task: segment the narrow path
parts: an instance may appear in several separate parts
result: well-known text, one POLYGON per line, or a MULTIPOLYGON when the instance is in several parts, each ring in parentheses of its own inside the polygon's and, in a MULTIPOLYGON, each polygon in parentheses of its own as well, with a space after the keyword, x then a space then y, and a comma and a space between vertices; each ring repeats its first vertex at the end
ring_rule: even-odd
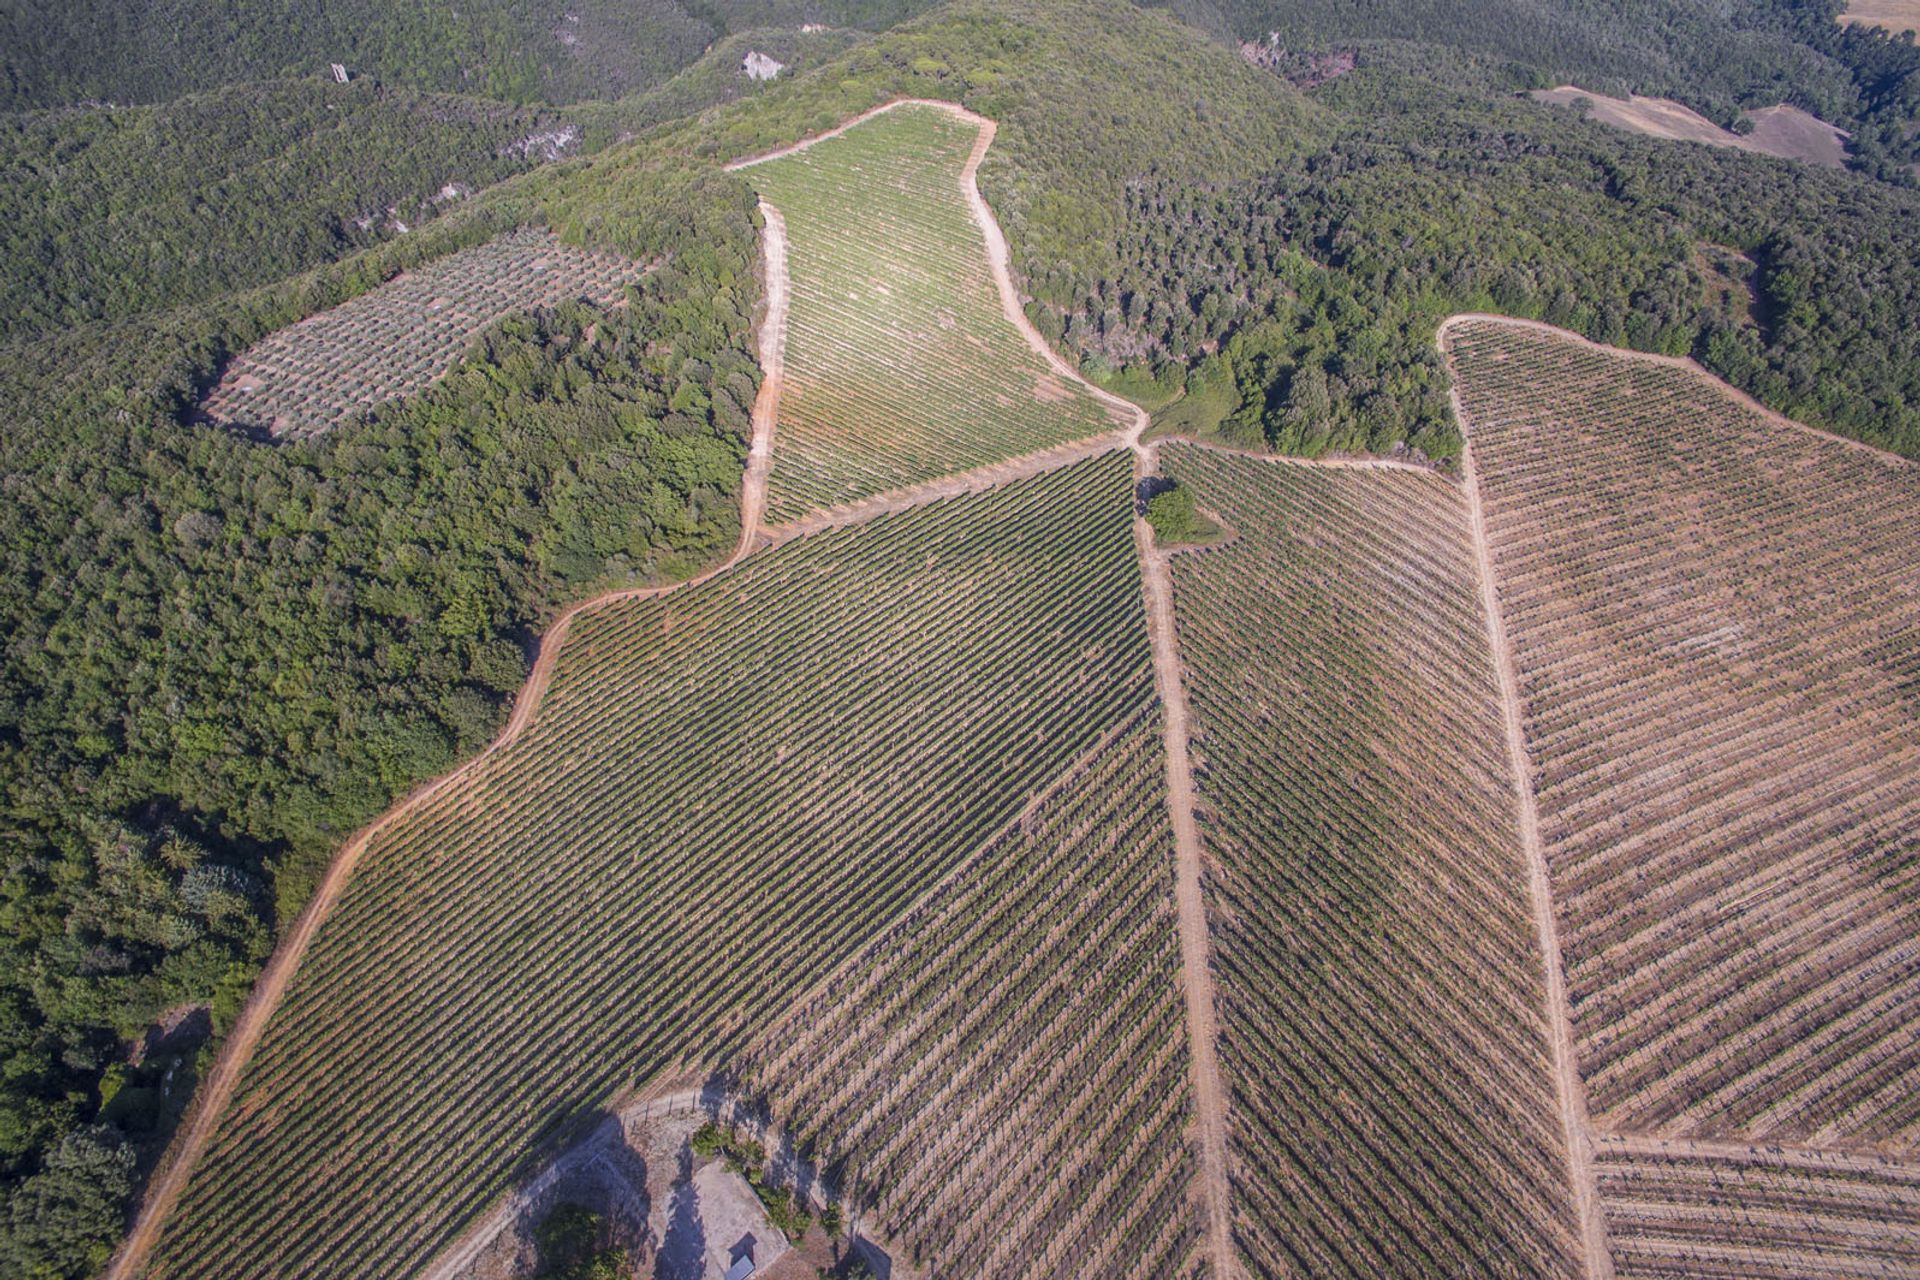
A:
MULTIPOLYGON (((1168 799, 1176 844, 1175 893, 1187 1011, 1191 1072, 1207 1233, 1214 1277, 1238 1276, 1239 1268, 1232 1241, 1229 1159, 1226 1126, 1226 1096, 1217 1059, 1216 998, 1213 985, 1210 938, 1204 899, 1204 852, 1194 812, 1194 793, 1188 748, 1188 715, 1173 610, 1173 587, 1166 554, 1154 548, 1152 528, 1139 518, 1133 531, 1141 564, 1157 688, 1162 702, 1168 799)), ((1141 450, 1142 470, 1151 465, 1149 452, 1141 450)))
MULTIPOLYGON (((1497 573, 1489 542, 1466 412, 1458 394, 1457 381, 1450 398, 1463 436, 1462 471, 1483 613, 1502 710, 1522 848, 1546 978, 1545 1006, 1556 1088, 1566 1141, 1569 1176, 1587 1280, 1612 1280, 1614 1270, 1593 1176, 1587 1106, 1577 1063, 1544 848, 1539 829, 1531 767, 1526 749, 1516 667, 1500 607, 1497 573)), ((1439 338, 1442 352, 1450 358, 1445 324, 1439 338)))
POLYGON ((685 582, 607 592, 562 611, 540 641, 538 655, 507 722, 494 741, 460 767, 415 789, 342 846, 292 929, 277 945, 192 1103, 149 1185, 132 1228, 105 1272, 102 1280, 132 1280, 144 1267, 164 1225, 235 1092, 241 1076, 322 922, 330 913, 373 838, 420 805, 471 775, 488 759, 517 739, 532 721, 549 683, 573 618, 616 601, 648 598, 699 585, 732 567, 755 548, 765 501, 772 433, 782 382, 788 303, 785 228, 777 212, 765 206, 766 313, 759 328, 759 356, 764 374, 752 412, 752 436, 742 486, 740 535, 727 558, 685 582))
MULTIPOLYGON (((1172 583, 1166 555, 1154 548, 1151 528, 1137 515, 1134 528, 1163 723, 1169 803, 1176 844, 1176 892, 1200 1171, 1199 1197, 1205 1213, 1213 1276, 1228 1280, 1240 1273, 1233 1247, 1224 1089, 1217 1064, 1215 1002, 1203 889, 1204 855, 1194 814, 1183 675, 1173 618, 1172 583)), ((885 111, 911 104, 942 110, 977 127, 978 136, 960 175, 960 187, 982 236, 1004 316, 1057 376, 1080 386, 1103 404, 1122 429, 1117 436, 1101 436, 1014 462, 1013 470, 1043 470, 1123 444, 1135 452, 1137 479, 1153 475, 1157 464, 1152 446, 1142 442, 1150 416, 1138 406, 1089 383, 1076 368, 1049 345, 1027 317, 1014 284, 1007 240, 977 185, 977 171, 996 135, 997 123, 948 101, 900 98, 824 132, 785 148, 732 162, 729 171, 792 154, 885 111)), ((938 490, 952 480, 919 487, 938 490)))

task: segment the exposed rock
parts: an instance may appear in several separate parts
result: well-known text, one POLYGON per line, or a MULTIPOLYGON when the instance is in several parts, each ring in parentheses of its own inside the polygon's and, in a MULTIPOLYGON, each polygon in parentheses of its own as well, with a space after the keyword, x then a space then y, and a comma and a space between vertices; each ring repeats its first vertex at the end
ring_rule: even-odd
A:
POLYGON ((769 56, 751 49, 743 58, 742 71, 750 78, 757 81, 772 80, 783 70, 785 65, 769 56))
POLYGON ((1278 33, 1272 33, 1263 41, 1247 41, 1240 45, 1241 55, 1251 64, 1273 72, 1302 89, 1311 89, 1353 71, 1357 64, 1357 53, 1351 49, 1317 53, 1297 53, 1280 46, 1278 33))
POLYGON ((576 147, 580 137, 580 131, 577 125, 568 124, 557 128, 534 132, 501 148, 499 154, 524 159, 537 159, 543 162, 553 162, 567 155, 576 147))

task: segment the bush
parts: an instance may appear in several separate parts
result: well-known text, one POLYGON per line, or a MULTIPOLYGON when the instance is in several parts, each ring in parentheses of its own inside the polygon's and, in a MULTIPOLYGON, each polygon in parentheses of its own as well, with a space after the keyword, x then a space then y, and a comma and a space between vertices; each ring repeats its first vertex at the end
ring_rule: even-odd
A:
POLYGON ((1199 533, 1201 526, 1192 490, 1176 484, 1153 497, 1148 503, 1146 517, 1155 532, 1156 542, 1162 545, 1170 545, 1193 541, 1199 533))

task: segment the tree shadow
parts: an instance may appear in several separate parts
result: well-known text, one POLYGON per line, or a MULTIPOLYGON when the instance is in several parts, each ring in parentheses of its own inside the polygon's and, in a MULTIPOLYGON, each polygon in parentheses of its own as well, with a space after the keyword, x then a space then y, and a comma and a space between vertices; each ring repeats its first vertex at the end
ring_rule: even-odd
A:
POLYGON ((705 1273, 707 1250, 706 1232, 699 1209, 698 1195, 693 1183, 693 1156, 691 1150, 683 1147, 679 1154, 675 1180, 672 1185, 668 1226, 655 1259, 654 1280, 701 1280, 705 1273))
POLYGON ((1137 483, 1135 493, 1135 515, 1144 516, 1152 499, 1177 487, 1175 481, 1166 476, 1155 475, 1145 477, 1137 483))

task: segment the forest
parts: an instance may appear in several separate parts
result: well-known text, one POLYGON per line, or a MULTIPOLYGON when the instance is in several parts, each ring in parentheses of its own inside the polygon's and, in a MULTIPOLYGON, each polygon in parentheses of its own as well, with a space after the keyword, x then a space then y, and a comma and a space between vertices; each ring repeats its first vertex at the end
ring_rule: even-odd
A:
POLYGON ((11 7, 0 15, 0 109, 92 103, 153 103, 231 82, 327 74, 329 63, 343 64, 354 76, 410 88, 477 94, 518 103, 613 99, 657 86, 699 58, 709 45, 728 34, 762 28, 795 28, 806 22, 876 31, 930 8, 933 0, 538 0, 471 0, 458 6, 384 4, 368 0, 316 4, 308 0, 270 0, 242 5, 197 3, 134 7, 105 0, 31 9, 11 7))
POLYGON ((1277 8, 1203 0, 1150 10, 1081 0, 864 0, 580 6, 574 45, 557 6, 468 5, 450 28, 413 9, 279 3, 256 10, 197 5, 2 18, 7 111, 0 121, 0 762, 0 1272, 84 1276, 103 1258, 212 1041, 189 1040, 128 1061, 160 1015, 206 1005, 217 1037, 334 848, 393 799, 492 738, 552 612, 600 586, 683 578, 732 543, 746 416, 758 379, 748 330, 758 294, 753 194, 718 164, 828 126, 897 94, 952 99, 1001 123, 979 179, 1005 230, 1036 323, 1094 376, 1161 408, 1162 427, 1299 452, 1414 449, 1441 461, 1459 448, 1433 326, 1463 307, 1540 317, 1622 345, 1689 355, 1787 413, 1920 455, 1919 194, 1903 188, 1920 90, 1912 44, 1819 21, 1832 5, 1743 0, 1725 23, 1671 0, 1634 0, 1640 23, 1588 0, 1401 8, 1387 32, 1354 0, 1286 6, 1290 51, 1353 54, 1354 71, 1309 88, 1247 63, 1230 43, 1280 29, 1277 8), (229 360, 269 333, 429 261, 524 225, 657 264, 622 308, 565 305, 497 324, 434 389, 307 443, 277 448, 188 421, 229 360), (1787 95, 1856 130, 1856 173, 1633 138, 1513 97, 1530 85, 1566 81, 1673 93, 1714 114, 1787 95), (799 72, 745 92, 728 33, 803 20, 888 31, 781 37, 799 72), (362 77, 345 87, 318 80, 339 49, 362 77), (62 56, 92 22, 105 32, 86 60, 62 56), (578 147, 519 144, 576 126, 578 147))
POLYGON ((1151 171, 1126 184, 1130 213, 1104 278, 1058 276, 1034 280, 1036 323, 1096 367, 1132 371, 1120 388, 1186 383, 1193 399, 1167 411, 1167 426, 1293 452, 1388 451, 1404 444, 1441 459, 1458 448, 1432 334, 1445 314, 1476 309, 1546 320, 1607 343, 1693 357, 1790 416, 1920 456, 1920 339, 1908 319, 1920 311, 1920 263, 1911 249, 1920 193, 1847 174, 1700 147, 1652 142, 1557 114, 1502 92, 1501 69, 1480 59, 1387 44, 1356 46, 1357 69, 1312 92, 1337 126, 1328 144, 1258 177, 1205 186, 1151 171))

